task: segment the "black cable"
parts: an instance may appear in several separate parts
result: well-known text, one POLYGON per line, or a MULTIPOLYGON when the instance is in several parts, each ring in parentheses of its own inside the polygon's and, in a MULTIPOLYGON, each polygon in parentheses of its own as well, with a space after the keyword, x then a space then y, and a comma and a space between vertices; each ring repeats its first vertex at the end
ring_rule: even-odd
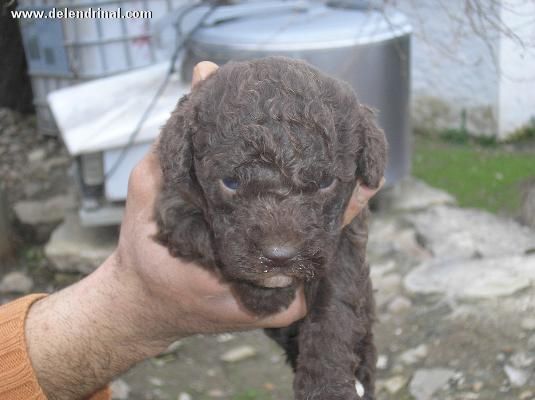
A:
MULTIPOLYGON (((191 36, 199 29, 206 20, 216 9, 218 5, 218 1, 213 1, 207 11, 199 20, 196 24, 186 35, 182 36, 180 41, 178 41, 173 53, 171 57, 170 66, 162 83, 159 87, 154 96, 142 115, 136 127, 129 137, 127 144, 122 148, 119 156, 110 169, 104 176, 105 180, 111 177, 124 160, 127 152, 132 146, 137 136, 153 109, 155 105, 160 98, 168 84, 172 75, 175 71, 175 64, 181 49, 182 49, 191 36)), ((178 17, 177 33, 184 16, 194 9, 203 5, 203 1, 195 6, 189 7, 178 17)))

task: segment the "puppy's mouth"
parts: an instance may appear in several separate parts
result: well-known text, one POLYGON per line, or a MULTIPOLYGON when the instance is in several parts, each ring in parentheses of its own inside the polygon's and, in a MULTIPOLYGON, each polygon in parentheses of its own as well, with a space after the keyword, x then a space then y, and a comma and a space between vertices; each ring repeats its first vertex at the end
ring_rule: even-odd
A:
POLYGON ((294 283, 294 278, 282 274, 278 274, 273 276, 266 278, 258 282, 258 286, 262 286, 268 288, 284 288, 290 286, 294 283))

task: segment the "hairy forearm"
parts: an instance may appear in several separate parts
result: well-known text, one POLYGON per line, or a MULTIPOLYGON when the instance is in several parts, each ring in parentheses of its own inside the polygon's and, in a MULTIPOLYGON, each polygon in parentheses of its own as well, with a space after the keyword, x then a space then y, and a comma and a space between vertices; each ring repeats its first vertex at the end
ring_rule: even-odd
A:
POLYGON ((50 400, 71 400, 84 398, 107 384, 117 375, 125 371, 138 362, 161 351, 165 347, 165 343, 149 342, 146 337, 147 326, 143 322, 148 312, 135 302, 124 300, 136 298, 131 291, 136 290, 135 283, 122 280, 115 266, 116 258, 113 254, 97 271, 76 284, 39 301, 32 306, 28 315, 25 329, 29 355, 40 385, 50 400))

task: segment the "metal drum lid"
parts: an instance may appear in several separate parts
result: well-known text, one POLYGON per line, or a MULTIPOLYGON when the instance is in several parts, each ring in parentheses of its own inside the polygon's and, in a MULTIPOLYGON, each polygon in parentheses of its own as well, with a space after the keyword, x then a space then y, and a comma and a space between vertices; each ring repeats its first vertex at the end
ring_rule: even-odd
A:
MULTIPOLYGON (((353 3, 353 6, 343 6, 333 3, 325 3, 300 0, 302 1, 255 1, 229 6, 219 6, 192 38, 193 43, 219 46, 229 48, 247 50, 266 50, 270 51, 318 49, 359 45, 384 41, 410 33, 411 29, 407 20, 401 13, 376 9, 353 3)), ((184 25, 192 24, 208 9, 204 6, 192 11, 184 25)))

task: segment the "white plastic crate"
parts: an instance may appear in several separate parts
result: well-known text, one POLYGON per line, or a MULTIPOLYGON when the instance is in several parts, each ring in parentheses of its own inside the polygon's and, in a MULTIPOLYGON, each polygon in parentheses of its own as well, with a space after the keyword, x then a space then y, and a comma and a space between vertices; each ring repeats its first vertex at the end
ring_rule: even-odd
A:
POLYGON ((123 13, 130 11, 152 11, 152 18, 142 19, 99 19, 95 18, 83 19, 64 18, 46 19, 19 19, 28 65, 29 73, 31 76, 39 127, 42 132, 48 134, 57 134, 57 129, 47 104, 46 97, 51 91, 81 82, 111 75, 150 65, 162 60, 165 56, 159 53, 151 40, 151 34, 154 24, 173 10, 190 3, 186 0, 138 0, 134 1, 120 0, 107 1, 99 0, 19 0, 19 9, 50 11, 54 6, 58 11, 66 8, 73 10, 85 10, 89 8, 113 11, 120 7, 123 13))

